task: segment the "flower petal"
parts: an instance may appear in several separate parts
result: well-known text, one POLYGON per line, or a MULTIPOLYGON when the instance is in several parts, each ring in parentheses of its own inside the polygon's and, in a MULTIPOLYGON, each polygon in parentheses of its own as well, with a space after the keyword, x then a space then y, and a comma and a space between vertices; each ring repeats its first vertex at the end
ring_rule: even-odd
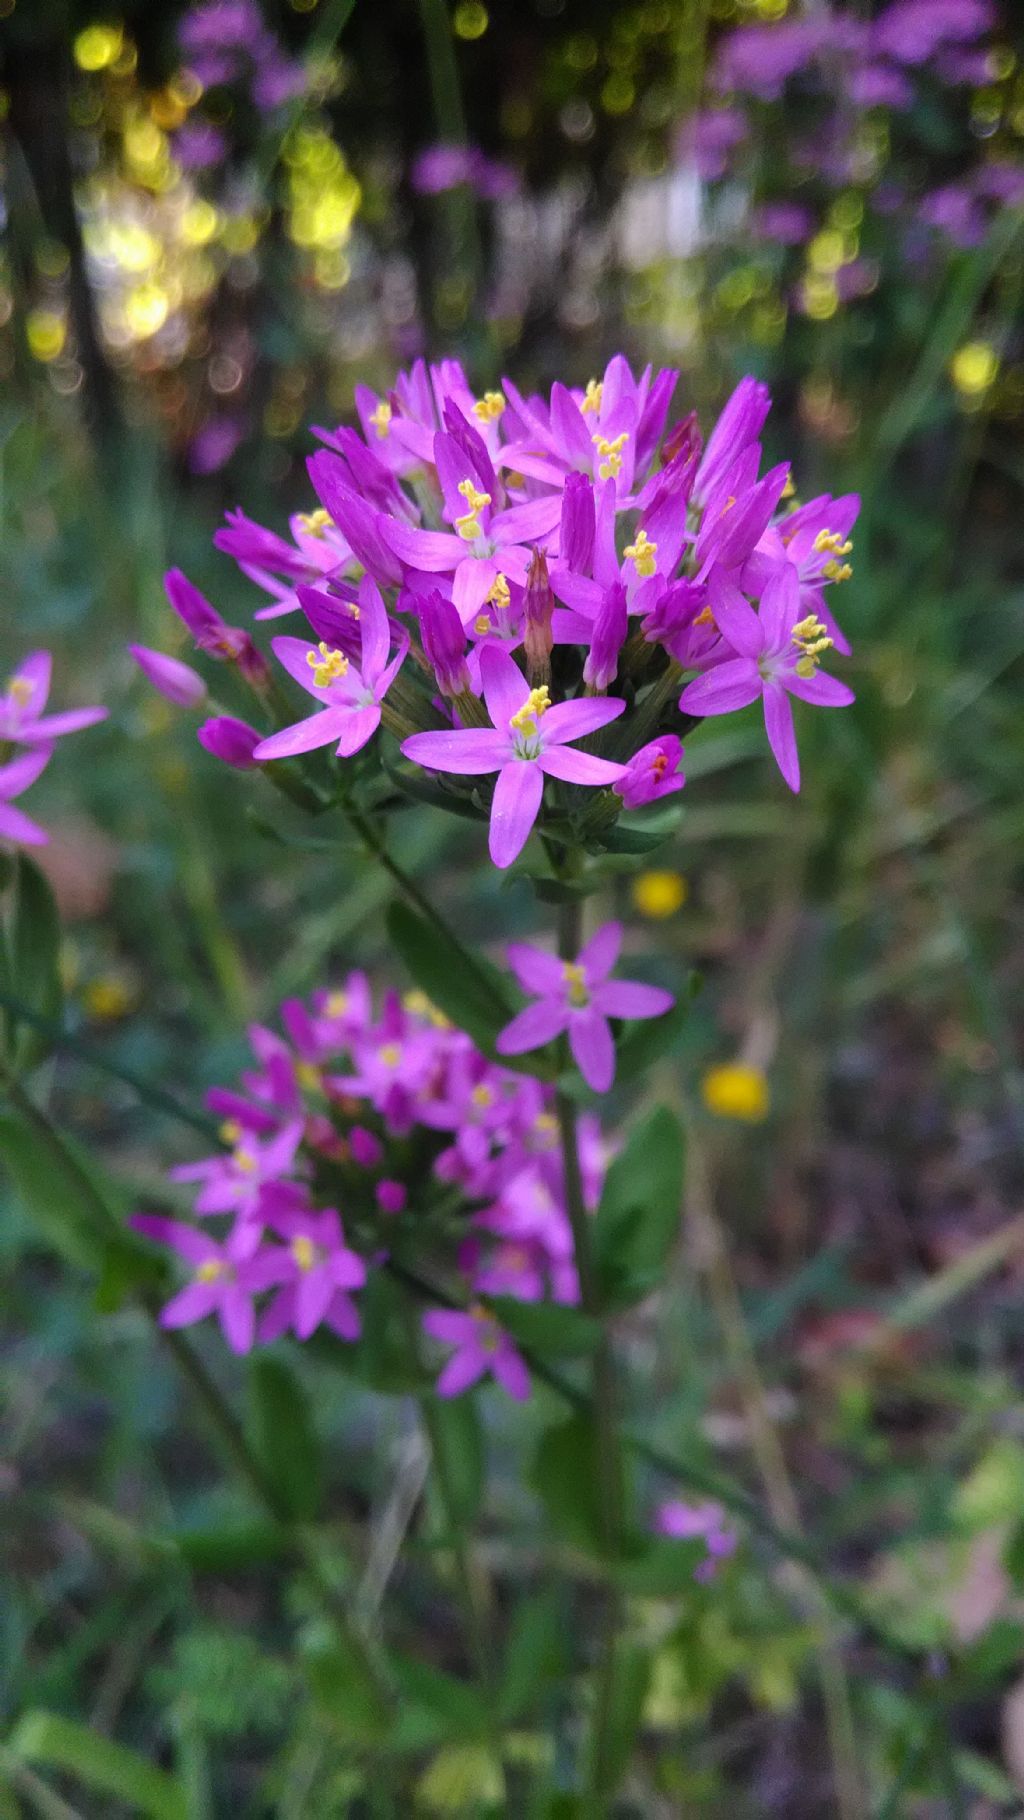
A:
POLYGON ((519 1352, 509 1343, 505 1343, 492 1357, 491 1365, 493 1376, 511 1398, 517 1401, 527 1401, 531 1390, 531 1382, 528 1370, 519 1352))
POLYGON ((607 1020, 593 1004, 574 1013, 569 1023, 569 1040, 573 1057, 584 1079, 594 1092, 603 1093, 611 1087, 614 1076, 615 1062, 614 1046, 607 1020))
POLYGON ((361 651, 361 670, 364 679, 369 685, 377 678, 387 662, 391 639, 387 612, 378 586, 369 574, 363 576, 359 588, 361 651))
POLYGON ((594 697, 556 704, 545 713, 540 723, 542 744, 546 745, 578 739, 604 726, 622 714, 626 705, 620 698, 594 697))
POLYGON ((709 606, 716 624, 727 642, 739 656, 756 660, 764 646, 764 630, 755 612, 739 589, 726 581, 716 569, 712 574, 709 586, 709 606))
POLYGON ((790 693, 805 701, 820 706, 838 707, 849 705, 855 700, 853 691, 837 678, 819 671, 810 677, 802 678, 794 670, 783 672, 780 679, 790 693))
POLYGON ((593 997, 593 1002, 605 1016, 627 1019, 643 1019, 661 1015, 671 1009, 676 1000, 669 991, 639 982, 625 981, 610 981, 598 988, 593 997))
POLYGON ((612 785, 625 774, 626 767, 568 746, 557 745, 541 751, 537 764, 547 774, 566 782, 593 786, 612 785))
POLYGON ((503 1055, 518 1055, 543 1046, 567 1028, 570 1014, 566 1001, 553 998, 545 998, 525 1008, 499 1034, 495 1043, 496 1052, 503 1055))
POLYGON ((558 989, 564 978, 562 961, 556 956, 531 944, 521 943, 509 943, 506 949, 506 956, 516 978, 525 991, 543 994, 558 989))
POLYGON ((380 725, 382 711, 378 705, 364 707, 354 708, 346 713, 343 726, 336 750, 338 756, 345 757, 351 756, 366 744, 380 725))
POLYGON ((791 705, 784 689, 779 684, 767 687, 764 694, 764 713, 766 729, 770 745, 784 779, 794 793, 800 790, 800 772, 791 705))
POLYGON ((490 820, 489 850, 493 863, 502 870, 512 864, 526 843, 540 809, 543 793, 544 774, 538 761, 514 760, 501 768, 495 787, 490 820))
POLYGON ((263 740, 254 750, 253 757, 260 763, 274 759, 292 756, 316 749, 340 739, 343 735, 352 711, 345 708, 326 708, 263 740))
POLYGON ((623 933, 621 924, 616 921, 610 921, 597 930, 580 951, 578 961, 584 968, 588 981, 592 986, 606 979, 616 963, 621 947, 623 933))
POLYGON ((443 1398, 449 1398, 458 1395, 477 1382, 487 1369, 487 1357, 477 1345, 468 1344, 452 1356, 439 1375, 435 1386, 437 1395, 443 1398))
POLYGON ((509 741, 502 733, 483 729, 450 730, 413 734, 404 741, 401 748, 403 755, 427 769, 462 775, 481 775, 500 770, 509 758, 509 741))
POLYGON ((749 659, 743 657, 728 660, 703 673, 685 687, 679 699, 680 710, 704 717, 734 711, 755 701, 762 691, 762 680, 756 664, 749 659))
POLYGON ((499 647, 488 645, 481 651, 480 672, 485 700, 494 726, 505 733, 512 718, 524 704, 530 692, 527 680, 510 655, 499 647))

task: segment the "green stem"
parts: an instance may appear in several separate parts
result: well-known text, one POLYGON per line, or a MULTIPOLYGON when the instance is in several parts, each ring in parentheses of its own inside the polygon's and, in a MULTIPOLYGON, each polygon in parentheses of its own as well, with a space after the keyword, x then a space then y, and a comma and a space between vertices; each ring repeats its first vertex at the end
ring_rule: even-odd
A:
POLYGON ((471 1657, 488 1712, 492 1710, 494 1687, 494 1667, 487 1631, 487 1621, 479 1593, 479 1582, 469 1539, 464 1531, 443 1445, 439 1432, 436 1406, 432 1395, 428 1393, 420 1398, 420 1408, 430 1444, 431 1456, 445 1521, 446 1532, 455 1568, 471 1657))
MULTIPOLYGON (((609 1561, 620 1553, 624 1523, 624 1494, 622 1456, 618 1427, 618 1400, 614 1359, 602 1312, 600 1291, 583 1188, 575 1104, 566 1094, 555 1094, 563 1164, 565 1203, 572 1230, 582 1309, 600 1323, 601 1335, 592 1360, 592 1389, 602 1546, 609 1561)), ((604 1594, 596 1693, 587 1772, 588 1813, 604 1814, 615 1788, 607 1760, 616 1673, 617 1647, 623 1616, 621 1596, 611 1583, 604 1594)), ((558 946, 562 960, 575 960, 582 942, 582 904, 572 899, 559 907, 558 946)))

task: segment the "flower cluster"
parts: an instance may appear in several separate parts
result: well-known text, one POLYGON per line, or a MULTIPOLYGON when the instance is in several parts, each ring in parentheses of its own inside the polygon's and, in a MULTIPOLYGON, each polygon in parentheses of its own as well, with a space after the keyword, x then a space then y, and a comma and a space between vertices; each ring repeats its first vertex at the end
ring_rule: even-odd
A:
MULTIPOLYGON (((360 427, 319 432, 325 445, 307 464, 319 504, 292 519, 288 539, 234 511, 214 540, 269 597, 257 618, 303 613, 312 632, 273 640, 278 662, 316 704, 312 714, 272 731, 251 753, 258 764, 329 746, 349 760, 385 726, 411 765, 436 775, 435 797, 490 815, 490 855, 499 868, 513 863, 536 825, 550 845, 600 851, 619 815, 681 789, 682 736, 695 719, 763 699, 769 741, 788 784, 800 784, 790 698, 830 707, 851 701, 851 691, 819 668, 826 651, 849 651, 826 599, 848 576, 856 495, 797 503, 787 462, 762 471, 761 432, 771 403, 765 385, 743 379, 705 442, 692 412, 669 424, 677 373, 647 369, 637 378, 620 355, 582 389, 555 384, 548 398, 522 396, 511 380, 477 397, 457 361, 417 365, 384 396, 357 387, 360 427)), ((213 609, 191 590, 189 623, 210 643, 213 609)), ((176 574, 167 585, 179 614, 188 584, 176 574)))
POLYGON ((52 672, 52 654, 43 650, 32 653, 10 677, 0 697, 0 838, 21 845, 44 845, 49 838, 45 830, 14 805, 14 799, 21 796, 45 769, 58 739, 104 719, 108 711, 103 707, 92 707, 46 715, 52 672))
MULTIPOLYGON (((241 85, 259 114, 271 113, 306 91, 309 81, 304 65, 286 56, 278 40, 267 26, 256 0, 204 0, 187 12, 179 28, 178 39, 190 79, 204 90, 241 85)), ((174 144, 175 158, 183 168, 199 169, 221 163, 229 147, 222 129, 211 120, 191 119, 176 132, 174 144)))
MULTIPOLYGON (((575 1303, 579 1294, 551 1088, 492 1062, 415 992, 404 1001, 391 992, 376 1012, 366 976, 353 972, 341 988, 282 1005, 283 1036, 261 1025, 249 1031, 253 1062, 237 1089, 213 1089, 207 1106, 220 1121, 221 1149, 213 1156, 171 1170, 174 1183, 194 1185, 197 1226, 156 1214, 135 1215, 134 1228, 178 1253, 190 1279, 163 1310, 163 1325, 176 1328, 216 1314, 230 1348, 240 1353, 290 1332, 303 1341, 322 1326, 349 1342, 361 1334, 357 1291, 390 1261, 424 1263, 432 1279, 447 1264, 454 1305, 425 1314, 424 1331, 455 1351, 439 1377, 439 1393, 452 1396, 488 1371, 514 1396, 526 1395, 529 1379, 521 1356, 481 1297, 575 1303)), ((596 1206, 607 1156, 596 1120, 579 1123, 586 1203, 596 1206)))

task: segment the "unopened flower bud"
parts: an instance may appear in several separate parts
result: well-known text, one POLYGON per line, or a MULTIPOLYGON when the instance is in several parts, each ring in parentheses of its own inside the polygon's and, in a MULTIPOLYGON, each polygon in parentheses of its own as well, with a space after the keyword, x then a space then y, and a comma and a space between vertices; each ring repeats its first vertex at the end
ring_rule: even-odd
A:
POLYGON ((436 588, 418 600, 419 621, 424 652, 434 671, 439 691, 444 696, 454 699, 470 689, 469 676, 465 658, 466 636, 457 608, 436 588))
POLYGON ((206 685, 202 677, 187 664, 167 654, 135 644, 128 646, 129 653, 151 685, 174 705, 185 708, 199 706, 206 694, 206 685))
POLYGON ((218 716, 207 720, 197 730, 197 737, 202 746, 212 755, 232 767, 240 770, 257 768, 254 752, 263 736, 245 722, 232 716, 218 716))
POLYGON ((596 517, 593 487, 588 477, 580 472, 571 472, 567 477, 563 488, 560 537, 560 556, 563 563, 575 574, 589 574, 593 555, 596 517))
POLYGON ((676 423, 666 435, 662 448, 662 461, 664 465, 680 456, 687 457, 700 451, 702 443, 696 412, 692 411, 676 423))
POLYGON ((584 667, 584 680, 588 688, 595 692, 604 692, 617 674, 619 655, 627 635, 628 621, 625 587, 617 581, 606 591, 594 623, 591 645, 584 667))
POLYGON ((552 621, 554 598, 550 584, 546 557, 542 551, 535 549, 528 570, 524 601, 524 642, 529 680, 534 687, 550 678, 550 656, 553 644, 552 621))
POLYGON ((262 690, 269 684, 270 673, 266 662, 245 630, 230 626, 180 570, 172 570, 165 575, 165 589, 169 602, 193 636, 197 649, 219 661, 237 663, 240 673, 252 687, 262 690))

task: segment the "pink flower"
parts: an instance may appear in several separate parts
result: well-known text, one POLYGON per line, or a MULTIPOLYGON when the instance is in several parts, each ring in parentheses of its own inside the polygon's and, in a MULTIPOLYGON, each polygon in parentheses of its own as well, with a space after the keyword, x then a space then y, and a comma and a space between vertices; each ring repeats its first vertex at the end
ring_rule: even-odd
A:
POLYGON ((768 739, 782 775, 791 789, 797 792, 801 778, 789 695, 822 706, 847 706, 855 699, 849 687, 818 669, 822 651, 833 643, 814 613, 801 617, 800 580, 796 567, 788 563, 766 582, 758 614, 738 589, 720 577, 712 578, 709 604, 716 623, 727 645, 736 653, 705 672, 683 690, 679 705, 683 711, 705 717, 733 711, 762 698, 768 739))
POLYGON ((683 746, 677 735, 664 735, 648 743, 635 754, 626 767, 624 775, 614 787, 627 809, 638 808, 669 794, 677 792, 684 787, 685 778, 680 769, 683 756, 683 746))
POLYGON ((495 1318, 479 1305, 467 1311, 429 1310, 422 1318, 423 1330, 437 1340, 456 1349, 442 1370, 436 1385, 437 1395, 446 1398, 456 1396, 490 1373, 512 1398, 521 1402, 529 1397, 530 1381, 524 1361, 495 1318))
POLYGON ((11 806, 13 798, 22 794, 40 775, 50 760, 53 750, 53 745, 39 745, 0 766, 0 838, 24 845, 45 845, 49 838, 47 832, 22 812, 11 806))
POLYGON ((658 1534, 677 1540, 702 1540, 708 1553, 694 1570, 694 1578, 702 1582, 710 1581, 716 1572, 718 1562, 734 1554, 737 1544, 737 1533, 726 1525, 724 1509, 713 1501, 703 1505, 690 1505, 681 1500, 669 1500, 660 1505, 655 1515, 653 1527, 658 1534))
POLYGON ((192 1281, 161 1310, 160 1325, 175 1329, 217 1313, 226 1342, 238 1354, 251 1349, 255 1335, 254 1296, 280 1279, 281 1258, 287 1255, 272 1247, 245 1257, 238 1256, 230 1241, 224 1246, 193 1228, 160 1216, 134 1215, 130 1222, 134 1229, 174 1250, 193 1267, 192 1281))
POLYGON ((509 654, 497 647, 484 647, 480 660, 483 691, 494 729, 461 729, 415 734, 403 742, 402 754, 428 769, 462 775, 498 774, 491 811, 489 850, 495 866, 507 868, 522 850, 540 811, 545 774, 576 785, 612 785, 623 775, 623 767, 593 755, 568 749, 568 744, 606 725, 624 711, 625 702, 615 699, 585 699, 551 705, 546 686, 533 690, 509 654))
POLYGON ((275 654, 292 677, 325 706, 315 714, 263 740, 253 754, 258 762, 299 754, 337 741, 336 754, 347 757, 362 749, 381 722, 381 704, 406 655, 409 643, 405 638, 390 661, 391 627, 380 591, 369 575, 360 583, 358 612, 362 657, 358 668, 345 654, 322 641, 318 647, 298 638, 284 637, 272 641, 275 654))
POLYGON ((40 650, 28 656, 10 678, 4 692, 0 694, 0 742, 51 744, 55 739, 90 726, 106 718, 106 707, 89 707, 48 716, 43 714, 49 692, 52 670, 52 657, 48 651, 40 650))
POLYGON ((529 944, 511 944, 507 951, 510 964, 523 990, 539 994, 536 1002, 525 1009, 500 1033, 495 1046, 500 1054, 515 1055, 539 1048, 567 1030, 573 1057, 588 1085, 596 1092, 606 1092, 613 1083, 616 1056, 608 1018, 643 1019, 663 1014, 675 1004, 673 995, 662 989, 637 982, 609 980, 622 942, 622 925, 611 921, 594 934, 574 962, 563 961, 529 944))
POLYGON ((360 1317, 348 1291, 364 1286, 367 1272, 363 1260, 345 1244, 340 1218, 333 1208, 314 1213, 284 1213, 272 1217, 271 1222, 288 1244, 282 1253, 281 1288, 261 1318, 258 1338, 264 1343, 292 1327, 299 1340, 306 1340, 323 1322, 342 1338, 354 1341, 360 1334, 360 1317))

